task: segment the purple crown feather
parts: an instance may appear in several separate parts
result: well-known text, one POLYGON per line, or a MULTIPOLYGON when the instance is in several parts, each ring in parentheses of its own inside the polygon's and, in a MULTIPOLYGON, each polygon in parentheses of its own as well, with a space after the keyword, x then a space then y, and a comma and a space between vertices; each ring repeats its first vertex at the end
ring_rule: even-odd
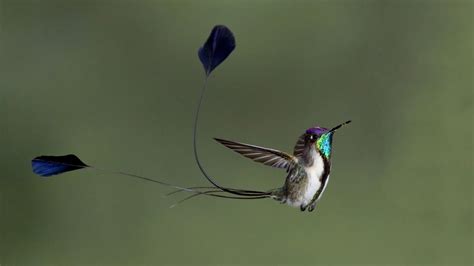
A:
POLYGON ((321 135, 328 131, 328 129, 326 128, 321 127, 317 126, 310 128, 306 130, 306 133, 309 134, 317 135, 321 135))

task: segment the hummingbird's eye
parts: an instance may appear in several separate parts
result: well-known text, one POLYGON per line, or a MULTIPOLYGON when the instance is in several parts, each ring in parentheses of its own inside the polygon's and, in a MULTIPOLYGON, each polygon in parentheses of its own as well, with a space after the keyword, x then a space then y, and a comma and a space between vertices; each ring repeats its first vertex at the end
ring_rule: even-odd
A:
POLYGON ((311 141, 314 141, 316 139, 315 135, 311 135, 313 134, 309 135, 308 139, 311 141))

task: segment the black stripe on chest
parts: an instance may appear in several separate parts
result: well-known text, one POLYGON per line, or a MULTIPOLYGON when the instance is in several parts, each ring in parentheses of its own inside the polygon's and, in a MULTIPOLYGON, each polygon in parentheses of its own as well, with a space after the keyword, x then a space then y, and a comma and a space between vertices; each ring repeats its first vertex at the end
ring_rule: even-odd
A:
POLYGON ((320 179, 321 184, 318 190, 317 190, 313 199, 313 201, 315 201, 319 199, 325 187, 329 177, 331 165, 330 161, 320 152, 318 150, 318 152, 322 159, 324 164, 324 169, 320 179))

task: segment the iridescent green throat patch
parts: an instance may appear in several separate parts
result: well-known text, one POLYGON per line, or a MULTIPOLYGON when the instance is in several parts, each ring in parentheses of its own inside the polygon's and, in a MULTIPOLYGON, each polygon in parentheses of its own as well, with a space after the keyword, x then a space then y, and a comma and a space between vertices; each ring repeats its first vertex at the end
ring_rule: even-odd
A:
POLYGON ((333 132, 325 134, 324 134, 318 139, 316 143, 318 151, 319 149, 323 155, 327 158, 329 158, 331 151, 332 138, 333 132))

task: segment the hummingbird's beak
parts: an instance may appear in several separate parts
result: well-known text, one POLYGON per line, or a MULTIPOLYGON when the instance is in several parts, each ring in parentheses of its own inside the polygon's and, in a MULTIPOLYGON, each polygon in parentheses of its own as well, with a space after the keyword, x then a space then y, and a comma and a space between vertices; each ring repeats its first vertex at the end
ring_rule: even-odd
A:
POLYGON ((349 120, 345 122, 338 125, 327 132, 326 134, 335 132, 337 130, 343 126, 348 124, 351 123, 351 120, 349 120))

